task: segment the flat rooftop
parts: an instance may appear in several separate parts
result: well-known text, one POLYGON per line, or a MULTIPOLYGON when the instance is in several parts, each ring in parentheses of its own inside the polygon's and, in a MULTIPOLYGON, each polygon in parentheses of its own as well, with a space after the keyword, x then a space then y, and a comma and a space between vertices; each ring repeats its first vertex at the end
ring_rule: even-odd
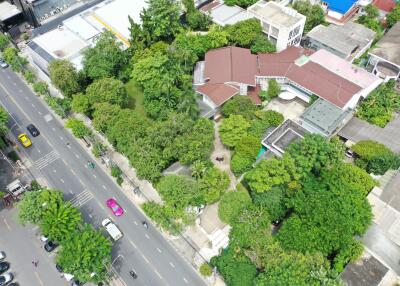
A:
POLYGON ((265 137, 262 141, 262 145, 270 149, 273 148, 283 154, 285 149, 292 143, 298 140, 301 140, 305 135, 309 133, 307 130, 292 120, 289 119, 285 121, 265 137))
POLYGON ((306 17, 295 10, 291 8, 282 6, 274 2, 266 2, 261 0, 248 8, 248 12, 269 23, 276 26, 285 27, 289 28, 295 25, 300 22, 305 21, 306 17))
POLYGON ((344 111, 331 103, 320 98, 316 101, 308 108, 305 111, 301 116, 301 119, 307 123, 311 124, 318 129, 322 133, 327 136, 331 135, 349 114, 349 111, 344 111))
POLYGON ((238 6, 228 6, 224 4, 214 1, 204 6, 199 10, 206 14, 209 14, 214 22, 221 26, 230 25, 234 24, 241 21, 249 19, 249 17, 245 9, 238 6))
POLYGON ((372 49, 369 53, 385 60, 399 67, 400 69, 400 22, 398 22, 377 42, 376 47, 372 49))
POLYGON ((21 12, 16 6, 11 4, 6 1, 4 1, 0 3, 0 21, 5 21, 21 13, 21 12))
POLYGON ((315 26, 307 35, 307 37, 319 42, 324 45, 333 49, 345 55, 349 55, 353 54, 362 49, 370 43, 375 37, 376 33, 360 24, 349 21, 343 25, 334 25, 332 24, 328 26, 321 25, 315 26))

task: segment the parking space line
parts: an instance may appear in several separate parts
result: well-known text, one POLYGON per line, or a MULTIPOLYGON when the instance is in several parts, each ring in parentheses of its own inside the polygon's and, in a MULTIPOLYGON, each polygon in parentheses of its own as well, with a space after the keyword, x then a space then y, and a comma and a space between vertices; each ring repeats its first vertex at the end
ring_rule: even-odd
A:
POLYGON ((139 225, 138 224, 135 220, 134 223, 135 225, 139 225))

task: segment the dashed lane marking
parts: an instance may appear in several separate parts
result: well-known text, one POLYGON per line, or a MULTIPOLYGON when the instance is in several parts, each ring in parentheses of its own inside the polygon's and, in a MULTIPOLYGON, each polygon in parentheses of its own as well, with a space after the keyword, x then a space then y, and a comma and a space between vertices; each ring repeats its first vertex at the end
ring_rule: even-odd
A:
POLYGON ((44 286, 44 284, 39 275, 36 271, 34 272, 37 279, 42 286, 44 286))
POLYGON ((8 223, 6 219, 4 218, 3 220, 6 226, 10 231, 11 229, 11 228, 8 223))
POLYGON ((142 254, 143 259, 149 264, 150 264, 149 260, 142 254))
POLYGON ((183 280, 187 285, 189 283, 187 279, 184 277, 183 276, 183 280))
POLYGON ((175 268, 175 265, 171 262, 169 262, 169 265, 173 268, 175 268))
POLYGON ((94 173, 93 176, 94 178, 98 178, 97 177, 94 173))
POLYGON ((157 246, 157 250, 160 254, 162 252, 161 249, 160 250, 157 246))
POLYGON ((138 224, 135 220, 134 223, 135 225, 139 225, 138 224))
POLYGON ((56 169, 53 169, 53 172, 56 173, 56 169))
POLYGON ((61 177, 60 181, 63 183, 65 183, 65 182, 61 177))
POLYGON ((154 270, 154 271, 159 278, 162 279, 163 279, 160 273, 155 269, 154 270))
POLYGON ((130 244, 136 249, 137 247, 133 241, 131 240, 129 240, 130 244))
POLYGON ((103 189, 107 190, 106 189, 106 186, 104 185, 102 185, 103 189))
POLYGON ((151 239, 150 238, 146 233, 145 236, 147 239, 151 239))

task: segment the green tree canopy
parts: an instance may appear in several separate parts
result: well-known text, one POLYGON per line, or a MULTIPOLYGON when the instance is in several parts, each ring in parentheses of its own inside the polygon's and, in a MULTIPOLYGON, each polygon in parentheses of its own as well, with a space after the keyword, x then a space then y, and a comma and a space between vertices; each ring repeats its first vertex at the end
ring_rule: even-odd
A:
POLYGON ((297 10, 297 11, 305 16, 306 16, 306 21, 304 29, 304 33, 307 33, 315 27, 320 24, 323 24, 325 21, 325 17, 324 12, 320 5, 319 4, 311 5, 311 3, 307 0, 298 0, 300 1, 296 1, 293 5, 293 9, 297 10))
POLYGON ((86 91, 86 95, 88 96, 90 104, 93 105, 96 103, 100 103, 104 102, 117 105, 123 107, 127 102, 127 95, 125 87, 123 83, 119 80, 112 78, 103 78, 93 82, 92 84, 87 87, 86 91))
POLYGON ((79 80, 77 71, 73 64, 67 60, 54 60, 50 62, 48 69, 51 81, 65 96, 70 97, 80 91, 80 87, 78 81, 79 80))
POLYGON ((78 119, 72 118, 70 118, 66 123, 66 127, 72 130, 73 135, 78 138, 82 138, 86 136, 90 136, 92 133, 90 129, 84 124, 84 122, 78 119))
POLYGON ((121 111, 121 109, 119 106, 104 102, 102 103, 98 103, 94 105, 94 111, 92 115, 93 117, 93 126, 98 130, 102 132, 107 134, 109 130, 113 127, 118 115, 121 111))
POLYGON ((8 133, 8 129, 7 125, 9 117, 9 115, 7 111, 4 108, 0 107, 0 135, 4 136, 4 135, 8 133))
POLYGON ((251 100, 248 96, 242 96, 238 95, 233 97, 233 98, 229 100, 222 106, 221 111, 222 115, 227 118, 231 115, 240 115, 244 117, 245 119, 250 120, 254 118, 255 118, 254 112, 259 109, 251 100))
POLYGON ((251 135, 247 135, 242 137, 235 147, 235 150, 230 163, 232 172, 236 175, 239 175, 250 170, 252 166, 256 159, 256 157, 261 147, 260 140, 256 137, 251 135))
POLYGON ((93 80, 96 80, 104 78, 117 77, 120 72, 122 68, 126 63, 126 57, 124 53, 121 48, 121 43, 117 41, 114 35, 109 31, 105 31, 107 32, 103 32, 96 42, 95 46, 86 50, 85 49, 83 60, 83 68, 84 72, 87 76, 93 80))
POLYGON ((228 192, 223 195, 220 201, 218 211, 218 215, 221 220, 232 225, 235 221, 235 219, 245 207, 251 204, 251 199, 246 191, 231 191, 233 192, 228 192))
POLYGON ((252 192, 251 196, 252 196, 253 203, 257 206, 264 208, 267 211, 271 221, 281 220, 285 215, 288 210, 285 203, 285 194, 283 189, 279 187, 276 187, 266 192, 261 193, 257 192, 252 192))
POLYGON ((82 93, 78 93, 74 95, 71 103, 71 107, 73 111, 79 113, 88 114, 90 110, 91 106, 89 99, 89 97, 82 93))
POLYGON ((260 35, 263 35, 262 29, 260 21, 256 18, 250 18, 252 19, 244 20, 232 25, 226 26, 224 28, 228 34, 228 38, 230 43, 234 45, 246 48, 250 48, 251 45, 258 39, 260 35))
POLYGON ((42 219, 40 223, 40 227, 43 234, 53 241, 62 242, 69 239, 69 238, 76 230, 78 226, 82 221, 81 215, 79 211, 71 205, 71 203, 62 201, 62 203, 49 204, 44 207, 45 210, 42 216, 42 219))
POLYGON ((84 226, 83 230, 76 233, 63 242, 63 246, 58 254, 56 261, 62 268, 64 272, 73 274, 77 280, 84 282, 90 281, 96 283, 104 281, 108 274, 108 268, 111 262, 111 253, 112 243, 98 231, 94 230, 92 226, 88 224, 84 226), (92 273, 96 274, 92 277, 92 273))
POLYGON ((280 94, 281 90, 281 88, 280 86, 275 79, 272 79, 268 81, 268 86, 267 95, 269 99, 275 98, 276 97, 280 94))
POLYGON ((215 202, 219 200, 222 195, 227 189, 230 183, 230 179, 226 172, 220 170, 215 167, 207 168, 207 169, 202 177, 198 180, 200 189, 204 197, 205 203, 210 204, 215 202))
POLYGON ((398 3, 394 9, 386 15, 386 19, 388 28, 390 28, 399 21, 400 21, 400 4, 398 3))
POLYGON ((251 52, 255 54, 262 53, 275 53, 276 51, 276 47, 272 42, 268 40, 266 36, 262 34, 259 34, 254 40, 250 48, 251 48, 251 52))
POLYGON ((5 35, 2 33, 0 33, 0 51, 4 51, 4 50, 9 44, 9 38, 5 35))
POLYGON ((245 136, 247 131, 251 124, 241 115, 230 115, 229 118, 225 118, 222 122, 219 129, 219 133, 221 138, 222 143, 231 148, 235 147, 242 137, 245 136))

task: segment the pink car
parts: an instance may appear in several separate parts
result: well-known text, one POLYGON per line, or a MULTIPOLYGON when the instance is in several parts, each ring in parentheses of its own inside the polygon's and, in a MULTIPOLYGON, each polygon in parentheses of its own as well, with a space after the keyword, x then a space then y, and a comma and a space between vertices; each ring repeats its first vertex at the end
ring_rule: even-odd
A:
POLYGON ((112 210, 112 211, 115 216, 121 216, 124 212, 123 210, 114 199, 111 198, 106 201, 107 206, 112 210))

